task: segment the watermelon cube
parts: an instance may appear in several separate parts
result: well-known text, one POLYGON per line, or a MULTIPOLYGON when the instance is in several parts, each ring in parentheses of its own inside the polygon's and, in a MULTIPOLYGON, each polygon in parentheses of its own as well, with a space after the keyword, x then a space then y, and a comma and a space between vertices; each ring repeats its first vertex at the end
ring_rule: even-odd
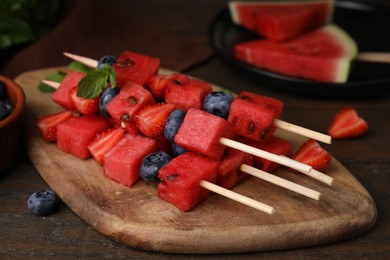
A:
POLYGON ((239 135, 247 138, 252 140, 259 141, 263 139, 272 134, 273 129, 273 119, 275 115, 275 108, 270 105, 266 105, 250 102, 247 100, 239 98, 235 98, 231 104, 230 109, 228 120, 237 133, 239 135))
POLYGON ((85 73, 76 71, 69 71, 63 80, 60 85, 53 94, 52 96, 52 100, 67 110, 76 110, 76 108, 70 94, 69 94, 72 89, 73 88, 78 85, 78 83, 85 75, 85 73))
POLYGON ((116 79, 117 81, 117 85, 120 87, 124 86, 128 81, 132 81, 142 86, 144 86, 149 79, 158 73, 159 68, 160 64, 160 59, 128 51, 124 51, 117 59, 117 62, 113 66, 115 70, 117 75, 116 79))
POLYGON ((140 85, 134 82, 128 81, 120 90, 119 94, 114 97, 107 105, 106 108, 109 113, 115 122, 119 123, 124 122, 134 122, 133 118, 136 112, 147 105, 151 104, 155 102, 151 93, 140 85))
POLYGON ((195 79, 190 78, 183 74, 178 74, 175 78, 171 79, 166 88, 165 95, 165 102, 170 103, 175 105, 176 109, 187 110, 191 108, 203 109, 203 102, 206 96, 212 91, 211 84, 207 82, 195 79))
MULTIPOLYGON (((286 140, 273 135, 259 142, 242 138, 239 141, 246 144, 251 146, 277 155, 290 156, 291 152, 291 143, 286 140)), ((267 172, 270 172, 274 170, 279 166, 277 163, 259 157, 253 156, 253 165, 257 168, 267 172)))
POLYGON ((174 138, 174 142, 179 145, 190 151, 193 151, 207 156, 218 161, 222 156, 226 147, 218 142, 221 137, 225 137, 229 138, 231 133, 231 128, 228 122, 220 117, 213 115, 201 110, 193 108, 190 108, 187 112, 182 124, 174 138))
POLYGON ((96 115, 87 115, 80 117, 73 117, 57 126, 57 147, 61 150, 82 159, 88 159, 91 155, 88 146, 96 137, 100 133, 104 131, 110 127, 110 122, 103 118, 96 115))
POLYGON ((275 118, 280 118, 282 114, 284 106, 283 102, 277 99, 270 97, 262 95, 247 91, 244 91, 239 94, 237 98, 245 100, 249 102, 265 105, 269 105, 273 107, 275 110, 275 118))
POLYGON ((138 181, 140 177, 139 170, 142 159, 147 155, 157 150, 157 144, 155 140, 150 138, 137 135, 126 134, 115 146, 104 155, 104 160, 103 167, 105 176, 126 186, 131 187, 138 181))
POLYGON ((218 173, 217 184, 222 187, 229 189, 249 175, 241 171, 240 168, 242 164, 252 165, 252 156, 248 154, 241 151, 230 148, 227 148, 222 158, 218 169, 218 173))
POLYGON ((158 176, 161 181, 158 185, 158 197, 168 202, 185 212, 193 209, 196 205, 205 200, 210 196, 211 192, 203 188, 199 185, 201 180, 204 180, 215 184, 217 180, 218 161, 213 160, 199 154, 191 152, 187 152, 174 158, 167 164, 159 170, 159 174, 158 176))

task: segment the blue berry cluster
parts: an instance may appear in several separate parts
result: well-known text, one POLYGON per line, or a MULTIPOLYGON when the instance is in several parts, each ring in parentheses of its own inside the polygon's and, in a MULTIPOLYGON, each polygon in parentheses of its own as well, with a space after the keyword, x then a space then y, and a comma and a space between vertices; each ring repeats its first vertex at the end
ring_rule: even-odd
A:
POLYGON ((0 121, 4 119, 12 113, 13 109, 13 108, 12 104, 8 101, 7 96, 7 91, 6 86, 4 82, 0 80, 0 121))

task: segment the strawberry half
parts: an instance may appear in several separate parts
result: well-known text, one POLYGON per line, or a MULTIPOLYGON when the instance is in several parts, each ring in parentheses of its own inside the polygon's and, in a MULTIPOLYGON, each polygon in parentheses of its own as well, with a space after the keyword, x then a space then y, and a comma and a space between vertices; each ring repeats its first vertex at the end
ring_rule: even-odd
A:
POLYGON ((328 130, 329 135, 330 135, 334 138, 342 139, 343 138, 349 138, 359 136, 365 133, 368 129, 368 125, 366 121, 357 114, 356 110, 352 107, 346 107, 342 109, 335 117, 328 130))
POLYGON ((104 160, 104 155, 122 139, 125 134, 125 129, 121 128, 122 127, 118 127, 116 128, 112 128, 100 134, 88 145, 88 149, 91 153, 93 157, 97 160, 98 163, 103 164, 104 160))
POLYGON ((146 84, 150 91, 156 99, 157 98, 163 100, 165 96, 165 91, 171 79, 172 79, 176 76, 174 75, 156 75, 149 79, 147 83, 146 84))
POLYGON ((164 129, 166 121, 170 114, 175 108, 174 104, 157 103, 152 105, 147 106, 138 112, 135 116, 135 123, 138 128, 145 136, 149 137, 154 138, 163 134, 164 129))
POLYGON ((98 97, 91 99, 87 99, 77 96, 77 86, 74 86, 69 92, 69 94, 78 112, 79 112, 85 115, 91 115, 97 113, 99 109, 99 97, 98 97))
POLYGON ((330 154, 320 146, 318 142, 312 139, 309 139, 309 140, 302 144, 298 151, 294 154, 292 158, 297 161, 311 166, 313 168, 319 171, 323 170, 330 164, 331 158, 330 154))
POLYGON ((41 134, 45 141, 50 142, 56 142, 56 139, 57 125, 69 119, 74 115, 71 111, 64 111, 58 113, 47 115, 42 116, 37 118, 35 122, 36 126, 41 134))

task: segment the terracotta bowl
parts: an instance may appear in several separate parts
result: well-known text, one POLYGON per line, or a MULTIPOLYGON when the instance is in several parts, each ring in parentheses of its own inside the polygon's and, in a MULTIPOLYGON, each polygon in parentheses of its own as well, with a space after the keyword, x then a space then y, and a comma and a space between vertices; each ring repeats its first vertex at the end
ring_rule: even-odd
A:
POLYGON ((22 122, 21 118, 25 105, 25 96, 23 91, 20 86, 10 79, 0 75, 0 80, 4 82, 6 86, 7 92, 7 97, 9 101, 14 107, 13 112, 4 119, 0 121, 0 174, 7 170, 17 158, 21 142, 22 122))

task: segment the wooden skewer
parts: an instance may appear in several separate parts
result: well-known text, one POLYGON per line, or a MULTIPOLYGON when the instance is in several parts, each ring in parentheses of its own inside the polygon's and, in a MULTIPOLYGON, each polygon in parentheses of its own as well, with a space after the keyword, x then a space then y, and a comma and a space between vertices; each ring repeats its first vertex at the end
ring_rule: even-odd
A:
POLYGON ((331 144, 331 136, 311 130, 300 126, 283 121, 277 118, 273 119, 273 125, 277 127, 278 128, 304 136, 324 143, 331 144))
POLYGON ((318 200, 320 199, 321 193, 318 192, 295 183, 284 179, 272 174, 266 172, 245 164, 241 165, 240 170, 249 174, 253 176, 264 180, 272 183, 279 186, 295 192, 313 199, 318 200))
MULTIPOLYGON (((331 177, 319 171, 312 168, 310 172, 309 173, 301 172, 303 173, 314 179, 315 179, 330 186, 332 186, 333 182, 334 179, 331 177)), ((290 159, 289 157, 283 156, 282 157, 290 159)))
POLYGON ((223 137, 218 141, 222 144, 229 147, 248 153, 256 156, 291 168, 304 173, 309 174, 312 168, 312 167, 302 163, 296 161, 292 159, 287 157, 274 154, 239 142, 226 138, 223 137))
POLYGON ((60 83, 54 81, 46 80, 45 79, 41 81, 43 82, 43 83, 53 88, 57 89, 60 85, 60 83))
MULTIPOLYGON (((275 126, 294 133, 313 139, 322 142, 329 144, 331 143, 331 136, 327 135, 311 130, 289 123, 283 121, 278 119, 274 119, 273 123, 275 126)), ((96 68, 98 63, 99 62, 90 58, 65 52, 63 54, 71 59, 72 59, 90 67, 96 68)))
POLYGON ((390 53, 382 52, 362 52, 364 53, 360 53, 356 56, 356 60, 368 62, 381 63, 390 63, 390 53))
POLYGON ((79 62, 87 66, 94 68, 96 68, 98 64, 98 61, 95 60, 90 58, 73 54, 66 52, 62 53, 67 57, 71 59, 79 62))
POLYGON ((204 188, 216 193, 233 200, 239 202, 243 204, 259 210, 269 214, 273 214, 276 210, 274 208, 266 204, 257 201, 227 189, 221 187, 208 181, 202 180, 199 185, 204 188))

